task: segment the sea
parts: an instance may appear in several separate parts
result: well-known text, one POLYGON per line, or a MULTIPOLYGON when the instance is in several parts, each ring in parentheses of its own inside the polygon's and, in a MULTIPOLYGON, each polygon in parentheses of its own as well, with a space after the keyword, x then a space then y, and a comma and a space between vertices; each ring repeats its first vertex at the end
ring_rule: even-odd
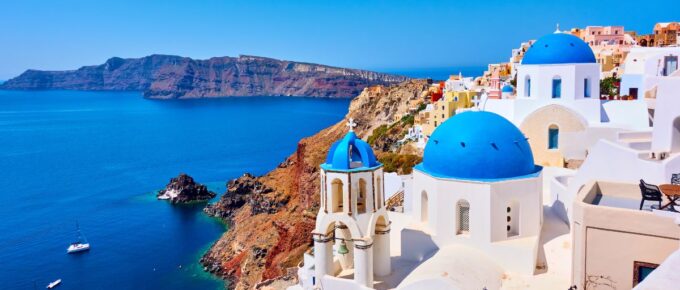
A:
POLYGON ((0 289, 44 289, 49 282, 62 278, 61 290, 132 289, 224 289, 224 282, 203 271, 197 260, 227 229, 223 223, 202 213, 203 204, 174 206, 155 198, 155 193, 181 172, 187 173, 220 195, 225 192, 225 182, 246 172, 262 175, 274 168, 296 149, 297 141, 341 120, 347 112, 349 100, 294 97, 247 97, 164 101, 144 99, 139 92, 17 91, 0 91, 0 289), (76 223, 92 248, 83 254, 66 254, 67 246, 77 238, 76 223))

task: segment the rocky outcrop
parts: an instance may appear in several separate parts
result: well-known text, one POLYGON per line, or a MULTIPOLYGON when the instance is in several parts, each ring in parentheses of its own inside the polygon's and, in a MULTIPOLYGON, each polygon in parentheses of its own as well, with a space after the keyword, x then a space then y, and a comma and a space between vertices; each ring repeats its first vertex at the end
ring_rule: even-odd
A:
MULTIPOLYGON (((214 215, 227 218, 232 226, 210 249, 201 260, 206 269, 231 281, 229 287, 239 289, 251 289, 257 286, 259 282, 290 275, 301 261, 303 254, 311 245, 311 233, 315 225, 315 219, 319 206, 319 167, 332 143, 346 134, 347 128, 343 120, 311 137, 300 140, 296 151, 275 169, 264 176, 258 177, 247 175, 229 183, 231 188, 225 195, 238 195, 234 192, 240 192, 247 196, 260 196, 259 202, 249 202, 251 197, 222 198, 214 205, 209 206, 206 211, 214 215), (269 200, 264 206, 267 210, 257 209, 263 200, 269 200)), ((426 81, 414 80, 388 87, 378 86, 368 88, 352 101, 346 118, 354 118, 358 124, 355 130, 359 137, 366 138, 376 128, 382 125, 394 123, 397 116, 402 116, 408 112, 408 101, 419 96, 428 86, 426 81)))
POLYGON ((208 190, 206 186, 195 182, 193 178, 186 174, 182 173, 176 177, 170 179, 170 182, 166 185, 165 189, 160 190, 157 194, 157 198, 163 200, 169 200, 172 204, 206 201, 217 196, 214 192, 208 190))
POLYGON ((29 70, 1 85, 1 89, 52 89, 87 90, 142 91, 147 98, 165 99, 238 96, 301 96, 324 97, 351 97, 357 95, 364 88, 372 85, 397 83, 408 79, 405 77, 362 70, 350 69, 252 56, 226 57, 217 57, 204 60, 196 60, 185 57, 165 55, 152 55, 147 57, 125 59, 116 57, 109 59, 103 65, 87 66, 71 71, 49 71, 29 70))
POLYGON ((250 206, 250 214, 255 215, 263 213, 274 213, 288 202, 289 196, 282 195, 280 199, 271 199, 266 196, 274 190, 264 185, 252 174, 247 173, 242 176, 227 183, 227 189, 225 193, 218 202, 209 205, 204 208, 204 212, 211 216, 220 218, 229 221, 234 217, 235 212, 246 204, 250 206))

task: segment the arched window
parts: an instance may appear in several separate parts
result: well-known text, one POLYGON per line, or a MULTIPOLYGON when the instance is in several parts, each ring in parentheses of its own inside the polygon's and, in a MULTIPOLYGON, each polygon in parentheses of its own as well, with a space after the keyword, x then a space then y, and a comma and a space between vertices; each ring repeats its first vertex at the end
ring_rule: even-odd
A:
POLYGON ((429 211, 428 213, 429 203, 427 194, 424 190, 421 194, 421 220, 423 223, 427 223, 429 218, 429 211))
POLYGON ((531 80, 530 76, 526 76, 525 83, 525 90, 524 90, 526 98, 531 96, 531 80))
POLYGON ((469 234, 470 226, 470 206, 468 201, 464 200, 457 201, 456 210, 456 219, 457 229, 456 233, 460 235, 463 234, 469 234))
POLYGON ((559 145, 559 130, 558 126, 553 124, 552 126, 551 124, 548 130, 548 149, 558 149, 559 145))
POLYGON ((367 202, 366 195, 366 182, 363 178, 359 178, 359 190, 357 198, 357 210, 359 214, 365 213, 366 211, 366 206, 367 202))
POLYGON ((561 78, 557 76, 553 78, 552 83, 552 98, 561 98, 561 78))
POLYGON ((590 80, 589 78, 585 78, 584 81, 584 98, 589 98, 591 97, 590 90, 591 85, 590 84, 590 80))
POLYGON ((334 179, 332 182, 332 211, 333 213, 342 212, 343 210, 344 204, 343 183, 342 181, 338 179, 334 179))

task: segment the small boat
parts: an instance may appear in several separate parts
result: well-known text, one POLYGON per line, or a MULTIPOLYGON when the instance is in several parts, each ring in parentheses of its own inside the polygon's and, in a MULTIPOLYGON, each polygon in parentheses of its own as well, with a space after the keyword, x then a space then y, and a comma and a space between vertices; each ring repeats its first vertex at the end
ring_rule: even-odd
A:
POLYGON ((48 284, 47 289, 52 289, 56 287, 61 284, 62 280, 60 279, 58 279, 48 284))
POLYGON ((71 243, 67 249, 67 253, 69 254, 87 251, 90 249, 90 245, 80 231, 78 223, 76 221, 76 229, 78 234, 78 238, 76 242, 71 243))

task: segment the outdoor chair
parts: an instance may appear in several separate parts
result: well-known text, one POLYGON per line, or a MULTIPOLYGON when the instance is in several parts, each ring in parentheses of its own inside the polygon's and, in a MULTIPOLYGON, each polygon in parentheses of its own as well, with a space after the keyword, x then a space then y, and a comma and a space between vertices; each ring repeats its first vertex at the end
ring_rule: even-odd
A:
POLYGON ((680 173, 676 174, 672 174, 671 183, 671 184, 676 185, 680 185, 680 173))
POLYGON ((662 193, 659 188, 658 186, 646 183, 641 178, 639 186, 641 191, 642 199, 640 203, 640 208, 639 208, 641 211, 645 201, 658 201, 659 205, 659 208, 661 208, 662 198, 662 193))

